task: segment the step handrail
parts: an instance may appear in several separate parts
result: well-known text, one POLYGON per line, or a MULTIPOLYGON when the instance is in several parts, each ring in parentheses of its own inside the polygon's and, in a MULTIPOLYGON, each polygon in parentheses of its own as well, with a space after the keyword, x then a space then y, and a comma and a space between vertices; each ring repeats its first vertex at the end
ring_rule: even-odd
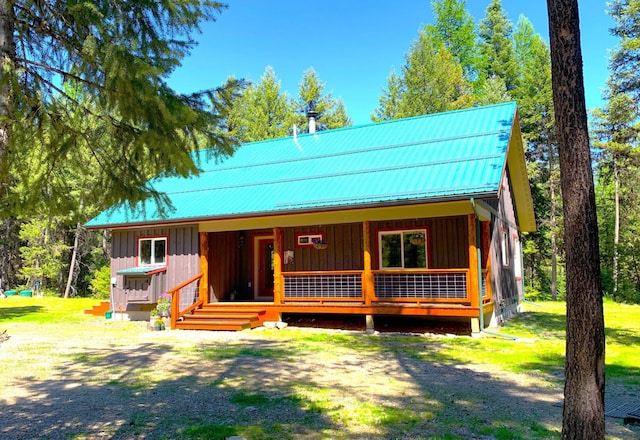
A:
POLYGON ((186 308, 185 310, 181 311, 178 310, 180 302, 180 291, 185 287, 199 280, 203 277, 203 273, 199 273, 199 274, 172 288, 166 292, 171 295, 171 321, 170 328, 175 330, 177 320, 185 314, 200 306, 203 302, 200 300, 186 308))

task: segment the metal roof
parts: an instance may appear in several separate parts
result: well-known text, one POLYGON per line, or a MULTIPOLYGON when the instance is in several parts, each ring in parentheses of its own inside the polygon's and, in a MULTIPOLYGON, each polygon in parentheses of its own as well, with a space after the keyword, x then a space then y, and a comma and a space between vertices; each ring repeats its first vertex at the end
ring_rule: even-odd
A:
POLYGON ((505 166, 516 112, 516 103, 507 103, 403 119, 244 144, 231 157, 217 161, 204 151, 195 153, 202 173, 188 178, 168 177, 155 179, 152 186, 167 195, 173 207, 163 218, 152 202, 134 207, 124 205, 110 208, 86 224, 94 228, 245 217, 350 207, 368 206, 497 195, 505 166))

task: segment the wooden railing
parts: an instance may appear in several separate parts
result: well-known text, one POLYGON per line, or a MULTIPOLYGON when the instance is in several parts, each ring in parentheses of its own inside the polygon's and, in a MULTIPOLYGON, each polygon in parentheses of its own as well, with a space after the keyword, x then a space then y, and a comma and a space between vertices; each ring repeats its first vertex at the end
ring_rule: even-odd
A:
POLYGON ((456 269, 436 270, 429 269, 425 270, 374 270, 375 294, 376 300, 391 301, 404 301, 409 300, 423 302, 448 302, 457 303, 469 301, 467 289, 469 271, 465 269, 456 269))
POLYGON ((201 273, 168 290, 167 293, 171 295, 171 329, 175 329, 177 320, 189 313, 202 305, 203 301, 199 299, 191 304, 183 310, 179 310, 180 306, 180 300, 181 290, 193 283, 198 281, 203 277, 203 273, 201 273))
POLYGON ((328 299, 329 298, 333 300, 358 300, 362 299, 362 271, 327 271, 323 272, 285 272, 282 274, 284 279, 284 299, 289 300, 328 299))
MULTIPOLYGON (((429 269, 425 270, 378 270, 372 271, 374 279, 375 293, 375 301, 403 301, 464 303, 469 301, 467 289, 469 272, 467 269, 460 269, 438 270, 429 269)), ((324 272, 284 272, 284 300, 289 301, 364 301, 363 284, 363 271, 326 271, 324 272)))

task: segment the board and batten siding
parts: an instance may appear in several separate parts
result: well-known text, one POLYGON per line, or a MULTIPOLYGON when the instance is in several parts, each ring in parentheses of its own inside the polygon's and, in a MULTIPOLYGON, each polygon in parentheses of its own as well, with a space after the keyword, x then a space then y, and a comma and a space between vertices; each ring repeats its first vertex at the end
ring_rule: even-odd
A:
POLYGON ((521 283, 516 277, 514 264, 518 261, 514 257, 514 253, 519 251, 515 244, 515 239, 518 235, 518 230, 516 226, 516 212, 508 169, 503 178, 499 199, 497 203, 497 211, 501 216, 493 218, 493 226, 491 234, 491 252, 492 290, 496 306, 495 311, 498 321, 511 316, 516 310, 523 294, 521 283), (502 244, 502 236, 504 230, 508 233, 507 252, 508 265, 503 265, 502 244))
POLYGON ((198 228, 194 225, 177 227, 113 230, 112 238, 111 277, 116 279, 116 285, 114 289, 114 308, 120 307, 125 310, 130 303, 147 304, 155 303, 158 297, 169 289, 200 273, 198 228), (137 266, 138 240, 143 237, 167 237, 167 271, 149 276, 139 275, 133 276, 117 275, 118 271, 137 266))

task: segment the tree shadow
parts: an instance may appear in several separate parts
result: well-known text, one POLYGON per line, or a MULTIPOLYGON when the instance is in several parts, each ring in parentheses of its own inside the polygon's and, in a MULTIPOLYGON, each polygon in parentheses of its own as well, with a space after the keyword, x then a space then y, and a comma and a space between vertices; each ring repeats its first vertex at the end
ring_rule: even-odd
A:
POLYGON ((145 341, 125 347, 113 345, 89 349, 80 347, 66 355, 63 362, 53 367, 53 379, 43 380, 36 377, 24 377, 11 386, 17 391, 11 396, 3 393, 4 408, 0 415, 0 432, 9 438, 53 438, 83 436, 90 438, 125 438, 220 439, 235 435, 253 439, 313 439, 336 438, 362 439, 415 438, 557 438, 562 409, 554 406, 562 397, 561 385, 550 383, 547 379, 480 369, 476 365, 455 360, 440 354, 442 344, 455 344, 455 339, 443 341, 431 338, 387 335, 372 337, 320 330, 309 332, 309 336, 287 337, 286 330, 275 338, 251 332, 226 339, 217 335, 184 345, 145 341))
POLYGON ((43 311, 43 307, 38 305, 28 305, 30 306, 12 307, 0 307, 0 321, 8 320, 32 314, 38 313, 43 311))

